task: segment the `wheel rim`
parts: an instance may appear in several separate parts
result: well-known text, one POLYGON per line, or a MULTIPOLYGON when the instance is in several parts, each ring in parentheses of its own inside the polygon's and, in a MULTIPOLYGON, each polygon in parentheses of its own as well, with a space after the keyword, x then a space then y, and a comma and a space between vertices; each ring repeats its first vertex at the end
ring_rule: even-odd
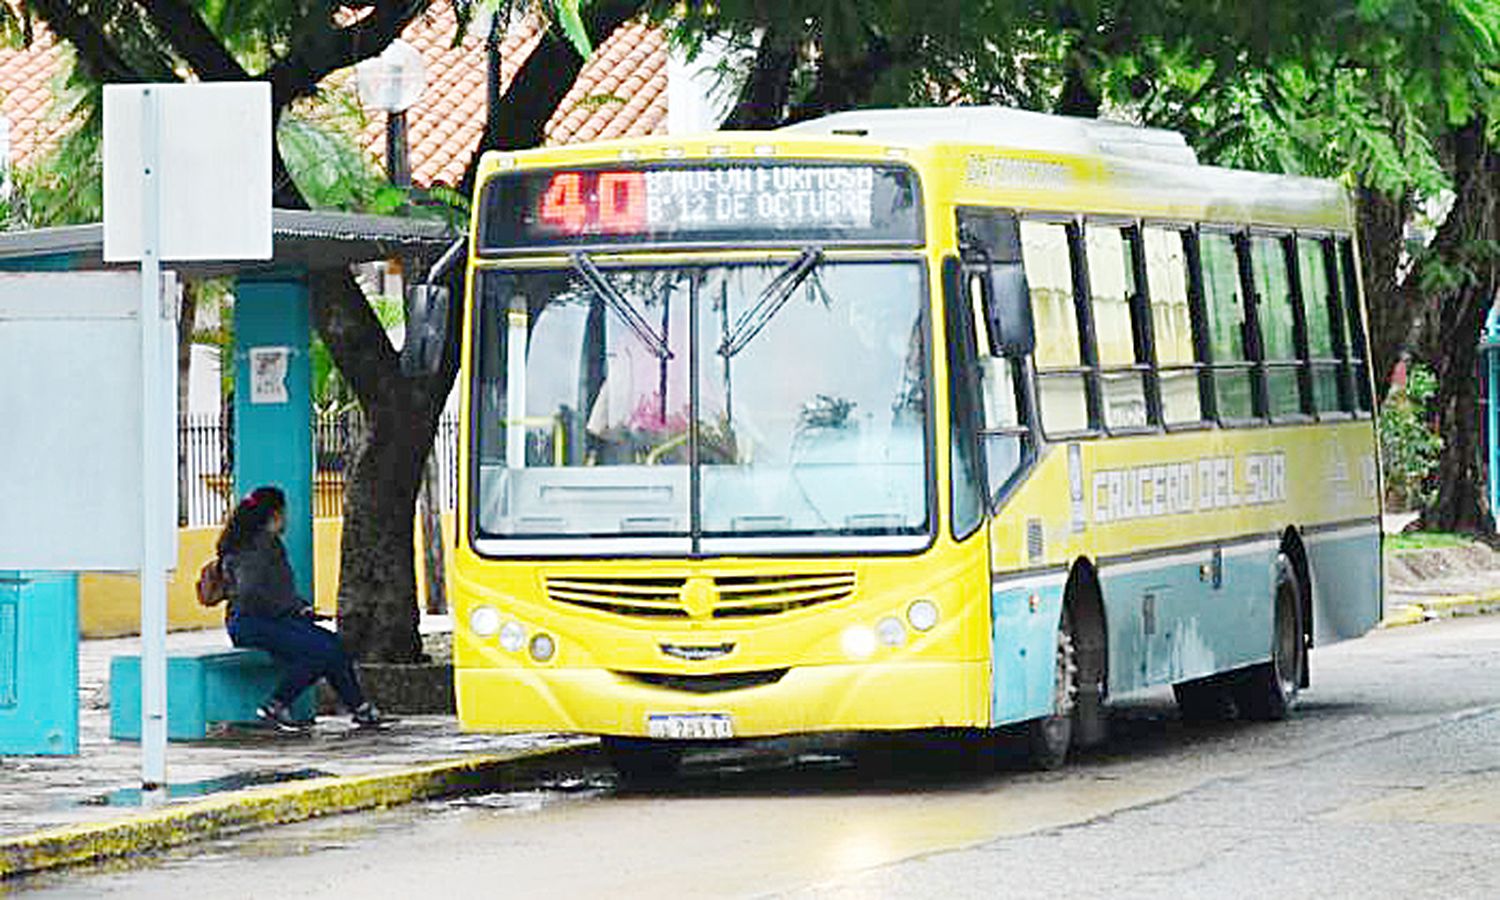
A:
POLYGON ((1076 705, 1077 687, 1077 675, 1076 654, 1069 627, 1059 628, 1055 658, 1053 710, 1045 725, 1050 734, 1055 734, 1070 725, 1071 716, 1076 705))
POLYGON ((1273 661, 1277 683, 1283 696, 1289 698, 1295 694, 1299 685, 1298 658, 1298 636, 1293 606, 1296 600, 1295 592, 1289 584, 1284 581, 1278 586, 1276 614, 1276 647, 1273 661))

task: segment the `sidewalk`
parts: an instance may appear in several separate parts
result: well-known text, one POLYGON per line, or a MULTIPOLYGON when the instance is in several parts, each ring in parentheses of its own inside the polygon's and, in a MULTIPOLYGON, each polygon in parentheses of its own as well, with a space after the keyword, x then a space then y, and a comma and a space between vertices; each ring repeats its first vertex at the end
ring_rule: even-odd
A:
POLYGON ((1387 552, 1385 563, 1386 589, 1386 616, 1381 625, 1386 628, 1414 624, 1437 618, 1483 614, 1500 611, 1500 555, 1483 544, 1475 543, 1451 548, 1387 552))
MULTIPOLYGON (((170 742, 167 749, 167 773, 172 797, 163 807, 141 808, 141 745, 109 738, 108 673, 112 656, 139 653, 139 638, 80 641, 80 755, 72 757, 0 757, 0 877, 86 859, 169 846, 235 830, 358 809, 392 805, 498 781, 510 762, 590 743, 575 737, 542 734, 470 735, 461 733, 453 716, 410 716, 379 730, 353 730, 347 716, 323 716, 309 737, 238 728, 204 742, 170 742)), ((222 629, 168 634, 168 653, 230 645, 222 629)), ((426 620, 423 629, 447 627, 444 620, 426 620)))

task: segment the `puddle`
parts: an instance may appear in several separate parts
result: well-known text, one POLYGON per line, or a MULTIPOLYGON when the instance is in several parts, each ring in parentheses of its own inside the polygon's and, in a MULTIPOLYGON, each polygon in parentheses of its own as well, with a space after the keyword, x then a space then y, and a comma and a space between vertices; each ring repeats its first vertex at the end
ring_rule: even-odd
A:
MULTIPOLYGON (((167 786, 167 800, 172 801, 202 797, 218 793, 265 785, 329 776, 331 773, 319 769, 306 768, 286 771, 256 771, 191 782, 172 783, 167 786)), ((115 807, 139 807, 143 805, 143 791, 138 788, 128 788, 89 797, 81 801, 81 805, 115 807)))

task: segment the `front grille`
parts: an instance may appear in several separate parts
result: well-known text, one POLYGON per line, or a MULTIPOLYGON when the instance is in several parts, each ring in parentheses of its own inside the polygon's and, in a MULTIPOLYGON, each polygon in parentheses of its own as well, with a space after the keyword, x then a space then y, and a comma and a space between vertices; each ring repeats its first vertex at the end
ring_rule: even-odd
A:
MULTIPOLYGON (((713 618, 737 618, 776 615, 825 603, 847 599, 854 594, 856 579, 853 573, 815 573, 765 576, 720 576, 713 579, 714 599, 708 612, 713 618)), ((546 578, 547 597, 553 602, 622 616, 646 618, 687 618, 690 614, 683 600, 683 591, 689 580, 681 577, 605 578, 581 576, 559 576, 546 578)))
POLYGON ((732 576, 715 579, 721 598, 714 611, 714 617, 721 618, 772 615, 828 602, 846 599, 854 593, 855 578, 852 572, 828 575, 747 576, 732 576))
POLYGON ((626 616, 659 618, 664 617, 687 617, 688 613, 680 604, 680 594, 686 579, 671 578, 609 579, 608 578, 548 578, 546 583, 548 598, 555 602, 626 616))
POLYGON ((741 672, 697 675, 638 672, 618 672, 622 676, 641 683, 673 690, 695 693, 719 693, 777 683, 788 672, 788 668, 741 672))

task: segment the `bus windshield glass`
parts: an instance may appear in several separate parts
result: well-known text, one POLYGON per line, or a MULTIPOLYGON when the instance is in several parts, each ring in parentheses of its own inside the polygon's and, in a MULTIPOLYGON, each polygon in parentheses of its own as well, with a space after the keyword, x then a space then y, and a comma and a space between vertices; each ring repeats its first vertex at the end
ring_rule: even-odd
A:
POLYGON ((680 537, 707 551, 709 540, 806 536, 926 535, 930 528, 925 275, 918 261, 837 261, 811 247, 795 257, 755 263, 649 267, 600 265, 579 252, 565 268, 481 272, 473 425, 476 452, 475 533, 480 538, 680 537))

